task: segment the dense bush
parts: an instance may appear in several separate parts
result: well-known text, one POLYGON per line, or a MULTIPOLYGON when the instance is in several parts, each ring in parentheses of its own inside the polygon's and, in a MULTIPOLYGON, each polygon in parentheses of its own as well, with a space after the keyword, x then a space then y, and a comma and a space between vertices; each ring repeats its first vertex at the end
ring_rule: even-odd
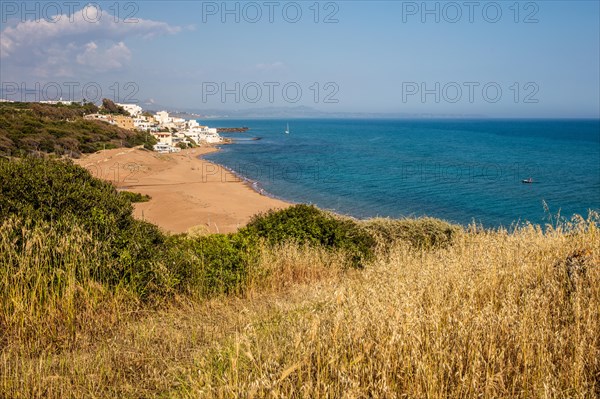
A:
POLYGON ((209 296, 217 294, 228 294, 240 292, 246 284, 250 266, 258 262, 259 256, 258 241, 250 237, 245 236, 237 234, 216 234, 197 238, 192 240, 191 247, 196 263, 192 269, 194 274, 190 280, 190 286, 203 296, 209 296))
POLYGON ((10 214, 31 216, 33 219, 51 222, 67 215, 72 216, 85 227, 100 234, 103 239, 107 239, 116 234, 118 230, 126 229, 132 221, 132 206, 128 199, 118 194, 115 188, 109 183, 92 177, 88 171, 70 162, 40 158, 29 157, 12 161, 0 160, 0 216, 6 217, 10 214))
POLYGON ((160 257, 165 248, 165 237, 157 226, 133 219, 132 206, 128 196, 118 192, 110 183, 94 178, 87 170, 76 165, 70 161, 28 157, 23 159, 7 160, 0 159, 0 218, 18 217, 38 223, 48 223, 57 230, 71 226, 78 226, 91 235, 98 243, 111 262, 94 274, 94 278, 113 286, 124 284, 142 296, 155 292, 164 292, 173 284, 165 278, 169 273, 157 272, 160 265, 160 257))
POLYGON ((137 193, 126 191, 121 191, 120 190, 119 195, 125 198, 131 202, 132 203, 136 203, 147 202, 152 198, 148 195, 137 193))
POLYGON ((166 262, 165 254, 169 251, 166 237, 157 226, 144 221, 132 220, 128 228, 119 235, 112 248, 112 255, 115 260, 111 276, 110 282, 116 284, 123 284, 143 298, 154 296, 163 296, 171 294, 177 285, 178 277, 174 268, 166 262))
POLYGON ((461 227, 441 220, 432 218, 410 219, 399 219, 377 218, 364 221, 363 225, 372 235, 377 241, 380 247, 387 248, 392 244, 398 241, 404 241, 409 243, 414 247, 420 249, 428 249, 445 247, 451 244, 462 231, 461 227))
POLYGON ((340 218, 313 206, 301 204, 278 211, 270 211, 264 214, 256 215, 245 228, 240 230, 240 234, 261 237, 271 244, 276 244, 290 241, 299 244, 319 245, 328 248, 346 251, 351 257, 355 266, 364 266, 365 262, 372 258, 375 242, 371 235, 366 231, 354 220, 340 218))

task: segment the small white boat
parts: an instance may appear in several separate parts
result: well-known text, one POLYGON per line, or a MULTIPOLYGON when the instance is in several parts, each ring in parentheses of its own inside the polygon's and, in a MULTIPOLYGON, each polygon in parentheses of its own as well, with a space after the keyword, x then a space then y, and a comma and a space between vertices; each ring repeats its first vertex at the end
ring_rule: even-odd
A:
POLYGON ((285 134, 289 134, 290 133, 289 124, 288 122, 285 132, 285 134))
POLYGON ((522 183, 526 184, 530 184, 534 182, 532 178, 530 177, 527 179, 522 180, 522 183))

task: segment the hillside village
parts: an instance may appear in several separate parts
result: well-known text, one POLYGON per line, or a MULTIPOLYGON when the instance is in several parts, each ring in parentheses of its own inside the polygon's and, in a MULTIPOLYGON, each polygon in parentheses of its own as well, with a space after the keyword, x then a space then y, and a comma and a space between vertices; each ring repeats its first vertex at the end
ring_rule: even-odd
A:
POLYGON ((201 125, 195 120, 188 120, 181 118, 171 117, 167 111, 161 111, 157 112, 153 115, 144 111, 138 104, 129 104, 115 103, 116 106, 120 107, 131 116, 121 115, 96 113, 85 115, 83 119, 92 120, 98 120, 106 122, 128 130, 138 130, 148 132, 154 136, 158 142, 153 147, 155 151, 163 153, 178 152, 183 148, 203 143, 210 144, 217 144, 223 142, 223 138, 217 133, 217 129, 201 125))
MULTIPOLYGON (((115 103, 105 99, 102 106, 96 112, 85 115, 83 119, 101 121, 131 131, 142 131, 150 133, 157 140, 157 144, 153 145, 154 150, 161 153, 179 152, 181 149, 200 144, 218 144, 224 142, 223 138, 218 134, 217 129, 202 125, 195 120, 187 120, 183 118, 173 117, 166 111, 160 111, 153 114, 146 112, 138 104, 115 103), (106 105, 113 106, 119 109, 120 114, 106 110, 106 105), (102 110, 109 111, 108 113, 101 113, 102 110)), ((49 101, 38 101, 42 104, 71 106, 78 103, 73 101, 61 100, 49 101)), ((14 102, 2 99, 0 102, 14 102)))

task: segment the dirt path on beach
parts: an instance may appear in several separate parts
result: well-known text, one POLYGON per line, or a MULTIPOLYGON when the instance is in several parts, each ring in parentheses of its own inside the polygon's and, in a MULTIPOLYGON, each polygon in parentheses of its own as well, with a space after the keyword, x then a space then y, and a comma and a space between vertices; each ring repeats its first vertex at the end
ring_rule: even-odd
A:
POLYGON ((232 232, 245 225, 254 214, 275 208, 280 209, 291 204, 259 194, 222 167, 198 158, 198 156, 214 152, 216 148, 206 147, 185 150, 174 154, 161 154, 139 149, 116 149, 100 151, 83 157, 75 162, 89 170, 95 176, 111 182, 118 188, 149 195, 153 198, 148 202, 135 204, 135 217, 157 224, 165 230, 176 233, 197 229, 223 233, 232 232))

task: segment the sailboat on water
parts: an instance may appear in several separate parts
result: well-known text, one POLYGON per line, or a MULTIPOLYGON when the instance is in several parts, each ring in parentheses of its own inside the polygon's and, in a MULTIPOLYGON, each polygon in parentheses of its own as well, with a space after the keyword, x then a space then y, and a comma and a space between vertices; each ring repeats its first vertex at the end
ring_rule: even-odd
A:
POLYGON ((288 122, 285 132, 285 134, 289 134, 290 133, 289 124, 288 122))

